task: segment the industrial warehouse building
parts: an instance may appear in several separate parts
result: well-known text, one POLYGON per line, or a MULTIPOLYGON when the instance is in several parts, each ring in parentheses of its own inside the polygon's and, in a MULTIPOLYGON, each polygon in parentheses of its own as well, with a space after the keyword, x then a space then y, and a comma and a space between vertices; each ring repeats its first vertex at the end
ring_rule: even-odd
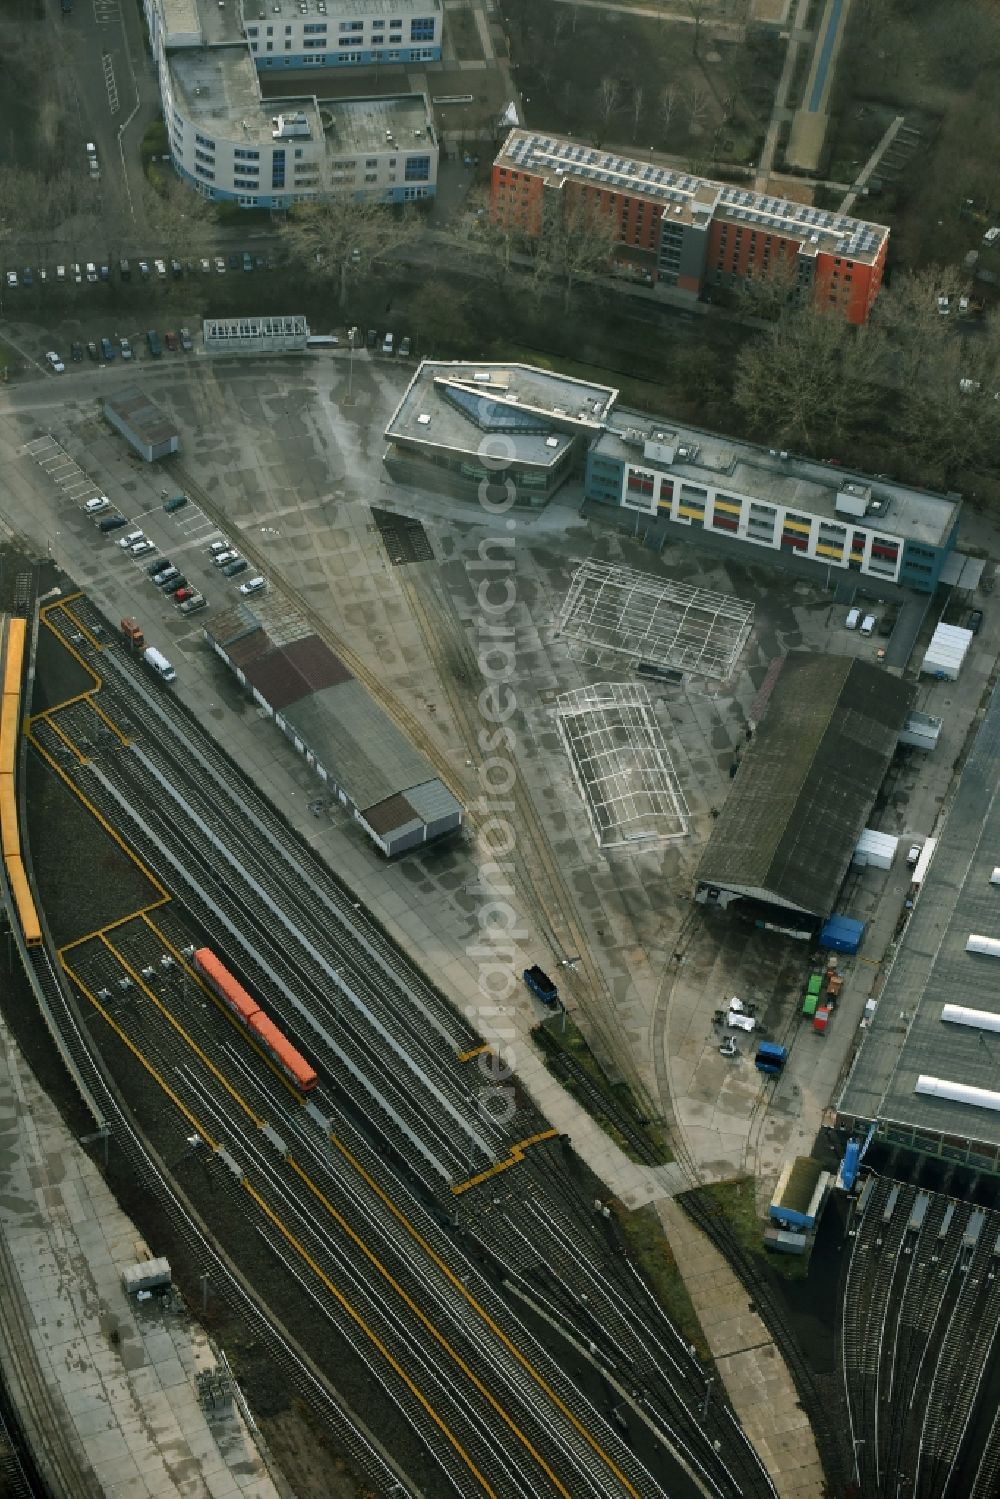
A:
POLYGON ((423 758, 337 656, 309 628, 305 621, 276 599, 265 599, 255 609, 243 603, 213 620, 204 632, 207 641, 282 731, 378 847, 390 857, 426 843, 460 827, 463 809, 423 758))
POLYGON ((726 907, 738 900, 753 915, 780 929, 807 933, 816 929, 834 910, 846 874, 893 755, 915 690, 882 669, 857 660, 802 652, 789 655, 775 681, 765 713, 748 747, 697 870, 696 901, 726 907))
POLYGON ((105 418, 148 463, 179 451, 179 436, 176 426, 136 387, 129 387, 104 400, 103 407, 105 418))
POLYGON ((874 1122, 876 1141, 1000 1176, 1000 956, 1000 892, 1000 884, 991 883, 1000 859, 1000 689, 995 688, 943 828, 919 887, 912 912, 837 1105, 837 1129, 863 1141, 874 1122), (969 948, 970 937, 986 938, 969 948))
POLYGON ((654 287, 658 282, 697 298, 711 291, 781 274, 800 299, 858 325, 865 322, 881 285, 890 231, 884 226, 696 176, 649 156, 640 160, 593 148, 571 139, 514 128, 494 161, 491 189, 492 213, 497 220, 529 238, 539 238, 557 214, 569 232, 592 233, 594 222, 608 224, 614 244, 612 267, 654 287))
POLYGON ((778 557, 793 570, 826 582, 851 577, 875 593, 890 584, 932 594, 953 556, 958 536, 960 497, 929 492, 619 407, 617 389, 522 364, 422 361, 385 429, 385 466, 396 482, 432 488, 459 498, 509 498, 519 505, 541 506, 570 479, 581 482, 593 516, 614 508, 641 523, 647 544, 658 549, 670 540, 711 538, 738 552, 746 565, 778 557))

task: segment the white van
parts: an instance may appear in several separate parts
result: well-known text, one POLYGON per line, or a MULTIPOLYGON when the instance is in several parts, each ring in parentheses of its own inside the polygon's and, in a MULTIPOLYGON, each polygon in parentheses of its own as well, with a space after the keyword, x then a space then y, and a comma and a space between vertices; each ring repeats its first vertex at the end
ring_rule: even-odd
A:
POLYGON ((143 659, 165 682, 173 682, 176 678, 176 672, 167 658, 154 648, 147 648, 143 654, 143 659))
POLYGON ((861 611, 857 608, 851 608, 848 613, 845 620, 845 627, 849 630, 855 630, 858 626, 859 621, 861 617, 861 611))
POLYGON ((872 614, 867 614, 862 621, 860 628, 860 632, 862 636, 868 637, 872 635, 875 629, 877 621, 876 616, 872 614))

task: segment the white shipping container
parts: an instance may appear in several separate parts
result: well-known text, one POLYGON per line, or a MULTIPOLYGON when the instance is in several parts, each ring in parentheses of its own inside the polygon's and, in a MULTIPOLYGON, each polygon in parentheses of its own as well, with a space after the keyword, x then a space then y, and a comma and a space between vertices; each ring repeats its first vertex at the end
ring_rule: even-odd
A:
POLYGON ((171 1272, 169 1262, 165 1257, 136 1262, 126 1267, 122 1272, 121 1280, 122 1288, 126 1295, 168 1287, 171 1282, 171 1272))
POLYGON ((966 944, 966 951, 976 953, 993 956, 1000 956, 1000 941, 980 934, 970 934, 966 944))
POLYGON ((891 868, 896 855, 899 840, 895 836, 866 828, 862 833, 855 850, 853 859, 856 864, 862 867, 871 867, 887 870, 891 868))

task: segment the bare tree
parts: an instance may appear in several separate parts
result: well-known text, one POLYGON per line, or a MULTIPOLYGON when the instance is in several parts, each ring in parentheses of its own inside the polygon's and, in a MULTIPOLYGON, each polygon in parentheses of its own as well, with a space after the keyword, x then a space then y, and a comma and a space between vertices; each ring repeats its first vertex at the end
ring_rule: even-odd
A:
POLYGON ((641 83, 635 83, 632 90, 631 109, 633 124, 633 141, 637 136, 639 124, 643 109, 644 97, 644 90, 641 83))
POLYGON ((607 125, 611 115, 617 107, 620 96, 620 85, 618 79, 610 75, 602 78, 598 88, 598 108, 605 125, 607 125))
POLYGON ((706 0, 687 0, 687 4, 693 20, 693 29, 692 52, 696 57, 699 52, 701 26, 706 8, 706 0))
POLYGON ((349 280, 359 281, 371 275, 378 262, 417 237, 421 231, 421 222, 412 208, 397 209, 391 206, 370 201, 356 201, 348 191, 324 200, 296 206, 281 231, 283 240, 292 257, 299 262, 306 274, 318 280, 335 283, 341 308, 346 304, 349 280))
POLYGON ((709 97, 708 91, 694 84, 688 92, 685 100, 689 133, 694 134, 699 134, 708 111, 709 97))
POLYGON ((474 217, 473 237, 475 245, 487 259, 498 290, 502 290, 510 273, 514 252, 523 243, 524 237, 507 216, 494 210, 488 190, 474 189, 465 200, 474 217))
POLYGON ((883 398, 880 383, 883 367, 883 340, 870 328, 853 328, 839 313, 807 309, 788 309, 770 329, 741 351, 735 364, 734 399, 758 434, 767 434, 770 441, 812 451, 829 450, 830 441, 857 433, 883 398))
POLYGON ((146 181, 141 195, 140 210, 146 222, 147 231, 176 255, 188 257, 202 255, 216 244, 218 221, 213 203, 176 175, 171 167, 166 172, 156 178, 154 182, 146 181))
POLYGON ((669 133, 671 123, 678 101, 679 94, 676 85, 672 83, 668 83, 661 88, 658 101, 659 114, 665 135, 669 133))
POLYGON ((547 280, 558 280, 562 283, 564 313, 569 313, 575 287, 582 279, 607 273, 610 269, 618 236, 616 219, 613 214, 601 213, 594 202, 577 193, 563 200, 560 213, 553 213, 535 247, 534 281, 537 293, 547 280))

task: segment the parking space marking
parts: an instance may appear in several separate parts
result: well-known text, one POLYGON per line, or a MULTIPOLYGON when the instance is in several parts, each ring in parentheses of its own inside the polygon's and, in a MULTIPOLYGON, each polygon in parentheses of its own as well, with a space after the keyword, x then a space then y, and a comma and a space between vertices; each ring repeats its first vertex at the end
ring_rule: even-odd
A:
POLYGON ((112 115, 118 112, 120 106, 114 72, 114 66, 111 54, 104 54, 102 61, 105 82, 109 103, 110 111, 112 115))

